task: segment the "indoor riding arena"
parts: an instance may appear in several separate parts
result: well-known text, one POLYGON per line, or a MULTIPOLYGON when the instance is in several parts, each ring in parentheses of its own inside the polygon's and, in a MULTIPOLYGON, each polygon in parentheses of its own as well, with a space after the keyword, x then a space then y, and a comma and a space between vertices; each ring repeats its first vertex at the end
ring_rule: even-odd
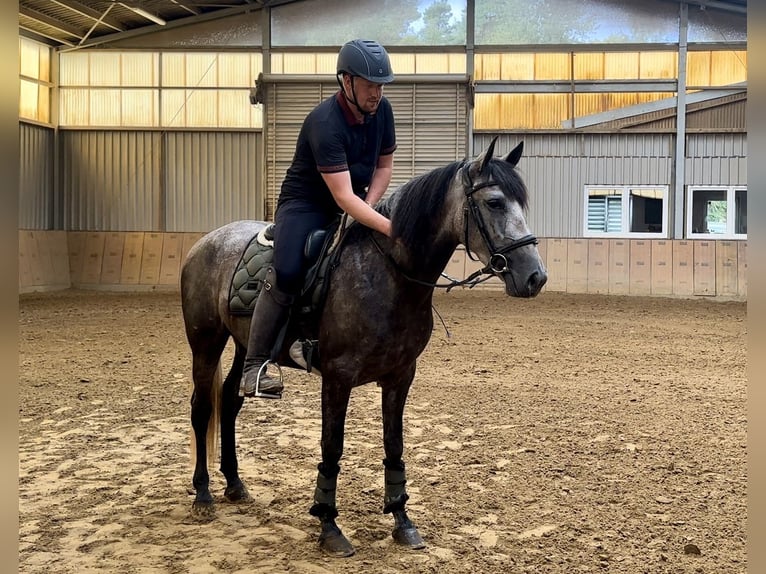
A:
MULTIPOLYGON (((20 0, 19 5, 20 109, 19 278, 19 571, 26 574, 463 573, 745 573, 747 533, 747 68, 746 0, 547 1, 544 21, 517 0, 320 0, 132 1, 20 0), (392 536, 393 518, 384 512, 382 387, 368 383, 352 391, 337 485, 337 522, 357 552, 343 559, 323 553, 312 507, 322 432, 321 376, 285 367, 282 400, 246 399, 235 423, 239 472, 252 500, 230 502, 218 450, 207 463, 216 516, 203 521, 193 510, 192 354, 186 336, 179 288, 184 257, 205 234, 238 219, 271 220, 305 114, 336 91, 335 58, 346 40, 372 36, 386 47, 397 79, 383 90, 395 114, 397 147, 389 193, 417 176, 464 158, 475 158, 495 142, 498 157, 525 143, 517 169, 530 194, 526 220, 549 279, 537 297, 509 297, 499 276, 475 285, 433 290, 433 335, 421 356, 404 412, 407 512, 426 544, 422 550, 405 547, 392 536)), ((437 284, 465 279, 487 265, 460 242, 437 284)), ((232 341, 222 354, 224 377, 235 355, 232 341)))

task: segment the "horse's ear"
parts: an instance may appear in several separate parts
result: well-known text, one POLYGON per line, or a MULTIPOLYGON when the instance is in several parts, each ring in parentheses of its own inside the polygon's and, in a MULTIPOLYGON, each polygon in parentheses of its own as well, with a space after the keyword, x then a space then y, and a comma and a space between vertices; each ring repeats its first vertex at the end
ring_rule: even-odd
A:
POLYGON ((516 167, 522 155, 523 149, 523 140, 504 158, 505 161, 510 163, 512 166, 516 167))
POLYGON ((479 173, 483 173, 492 158, 497 140, 499 136, 495 136, 486 150, 477 158, 477 162, 480 166, 479 173))

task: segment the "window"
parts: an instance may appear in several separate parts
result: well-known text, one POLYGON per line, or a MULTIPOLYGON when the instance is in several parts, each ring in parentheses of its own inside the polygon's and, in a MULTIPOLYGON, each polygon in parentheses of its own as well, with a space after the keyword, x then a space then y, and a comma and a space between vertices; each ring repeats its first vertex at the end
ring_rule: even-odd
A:
POLYGON ((668 218, 667 196, 668 190, 667 186, 652 187, 644 186, 585 186, 585 237, 623 237, 627 235, 636 235, 661 238, 667 237, 668 218))
POLYGON ((699 187, 689 188, 689 192, 687 204, 687 238, 722 239, 745 239, 747 235, 747 188, 734 186, 723 186, 721 187, 699 187))

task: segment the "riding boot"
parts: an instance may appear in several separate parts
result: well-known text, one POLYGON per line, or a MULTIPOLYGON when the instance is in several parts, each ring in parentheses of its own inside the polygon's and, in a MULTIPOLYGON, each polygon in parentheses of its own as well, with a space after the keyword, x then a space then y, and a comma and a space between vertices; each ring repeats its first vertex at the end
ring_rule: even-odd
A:
POLYGON ((274 269, 270 267, 255 306, 250 326, 247 350, 239 392, 240 396, 268 398, 280 398, 283 388, 280 374, 278 378, 268 374, 266 368, 271 359, 274 348, 287 319, 294 297, 280 291, 276 286, 274 269))

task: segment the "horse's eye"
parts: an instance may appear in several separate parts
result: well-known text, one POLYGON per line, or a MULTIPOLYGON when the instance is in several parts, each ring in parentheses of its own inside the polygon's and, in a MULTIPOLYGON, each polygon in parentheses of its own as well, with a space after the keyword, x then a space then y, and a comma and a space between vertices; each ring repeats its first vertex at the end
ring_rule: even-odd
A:
POLYGON ((499 199, 495 198, 493 199, 489 199, 486 203, 489 208, 493 210, 500 210, 504 209, 504 202, 499 199))

